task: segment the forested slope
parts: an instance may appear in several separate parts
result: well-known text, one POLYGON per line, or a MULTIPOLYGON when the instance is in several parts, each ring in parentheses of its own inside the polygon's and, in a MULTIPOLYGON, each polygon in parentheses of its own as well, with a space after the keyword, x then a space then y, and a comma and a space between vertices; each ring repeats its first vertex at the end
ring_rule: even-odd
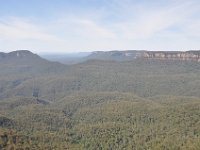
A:
POLYGON ((180 150, 194 150, 199 149, 200 145, 200 85, 200 63, 193 61, 157 60, 135 59, 131 61, 111 61, 89 60, 79 64, 67 66, 58 63, 46 61, 39 56, 37 56, 21 59, 12 58, 0 62, 0 149, 58 149, 81 149, 94 150, 98 149, 117 150, 125 149, 136 150, 150 149, 154 150, 159 149, 180 150))

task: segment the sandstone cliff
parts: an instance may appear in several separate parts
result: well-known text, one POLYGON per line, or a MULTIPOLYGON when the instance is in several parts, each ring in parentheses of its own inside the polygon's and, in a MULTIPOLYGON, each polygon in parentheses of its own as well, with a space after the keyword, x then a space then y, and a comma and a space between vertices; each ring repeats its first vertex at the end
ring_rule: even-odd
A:
POLYGON ((152 59, 167 60, 191 60, 200 62, 200 51, 185 51, 187 52, 173 51, 174 52, 170 51, 147 51, 143 52, 143 53, 142 57, 148 59, 152 59))
POLYGON ((196 61, 200 62, 200 51, 184 51, 186 52, 180 51, 156 51, 138 50, 133 50, 119 51, 115 50, 117 51, 102 51, 94 52, 86 58, 88 59, 107 60, 124 61, 128 61, 133 60, 139 58, 149 59, 164 60, 189 60, 196 61))

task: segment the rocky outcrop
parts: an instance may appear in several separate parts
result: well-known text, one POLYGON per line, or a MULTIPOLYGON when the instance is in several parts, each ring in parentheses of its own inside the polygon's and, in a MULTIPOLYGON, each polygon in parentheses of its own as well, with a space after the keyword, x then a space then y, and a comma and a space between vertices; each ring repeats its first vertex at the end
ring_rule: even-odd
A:
POLYGON ((173 51, 174 52, 170 51, 145 51, 142 56, 143 58, 147 59, 151 59, 166 60, 189 60, 196 61, 200 62, 200 51, 185 51, 187 52, 173 51))

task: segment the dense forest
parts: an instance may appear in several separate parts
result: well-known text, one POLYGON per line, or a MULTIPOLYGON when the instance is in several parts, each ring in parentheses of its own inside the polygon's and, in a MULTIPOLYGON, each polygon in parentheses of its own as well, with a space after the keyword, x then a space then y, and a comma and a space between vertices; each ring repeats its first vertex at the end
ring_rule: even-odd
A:
POLYGON ((104 60, 99 60, 91 59, 78 64, 66 65, 55 62, 48 61, 27 51, 23 51, 18 56, 16 51, 9 57, 0 57, 0 149, 5 150, 60 150, 64 149, 75 150, 195 150, 200 149, 200 63, 196 61, 170 60, 137 59, 124 61, 104 60))

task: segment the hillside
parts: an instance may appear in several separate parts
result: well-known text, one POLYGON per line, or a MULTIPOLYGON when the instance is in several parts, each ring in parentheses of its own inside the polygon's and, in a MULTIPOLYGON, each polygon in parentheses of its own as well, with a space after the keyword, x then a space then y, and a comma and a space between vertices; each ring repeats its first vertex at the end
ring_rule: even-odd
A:
POLYGON ((1 53, 0 60, 1 63, 0 68, 0 69, 4 71, 1 71, 0 74, 11 73, 29 73, 32 75, 33 75, 35 70, 36 74, 41 73, 45 73, 45 70, 47 73, 48 69, 51 73, 54 71, 59 71, 66 67, 66 66, 56 62, 51 62, 46 60, 42 58, 38 55, 31 52, 27 50, 18 50, 20 51, 15 51, 8 53, 1 53))
POLYGON ((177 59, 137 59, 136 56, 143 57, 136 52, 106 52, 98 52, 98 55, 107 59, 102 60, 93 58, 82 63, 71 65, 65 65, 58 63, 48 61, 28 51, 16 51, 8 54, 2 53, 0 68, 0 149, 49 149, 56 150, 65 149, 88 150, 101 149, 112 150, 116 149, 139 150, 145 149, 156 150, 164 149, 177 150, 193 150, 199 148, 200 122, 200 95, 199 91, 200 87, 200 63, 197 61, 185 61, 177 59), (130 57, 130 59, 121 59, 123 57, 130 57), (119 59, 124 61, 115 61, 119 59))
POLYGON ((35 54, 34 54, 31 52, 27 50, 17 50, 19 51, 14 51, 9 53, 5 53, 1 52, 0 55, 1 61, 12 60, 12 61, 18 59, 29 59, 34 58, 32 59, 36 58, 35 59, 39 58, 39 56, 35 54))

